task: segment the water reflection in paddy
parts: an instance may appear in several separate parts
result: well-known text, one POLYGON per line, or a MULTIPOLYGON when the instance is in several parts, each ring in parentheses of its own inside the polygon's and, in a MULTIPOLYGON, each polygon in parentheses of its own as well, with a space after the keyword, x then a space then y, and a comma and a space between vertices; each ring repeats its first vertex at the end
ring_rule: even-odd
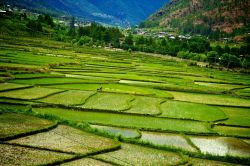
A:
POLYGON ((133 129, 128 129, 115 127, 105 126, 95 125, 91 125, 91 127, 96 129, 100 132, 104 132, 109 134, 112 135, 116 136, 120 136, 124 138, 129 138, 131 139, 140 137, 140 134, 137 130, 133 129))
POLYGON ((250 157, 250 145, 243 141, 239 139, 230 137, 211 137, 197 136, 194 136, 190 137, 191 140, 194 144, 196 146, 200 149, 202 153, 207 154, 222 156, 230 155, 231 156, 250 157))
POLYGON ((185 150, 193 152, 196 152, 197 150, 189 144, 185 138, 181 135, 179 134, 165 133, 147 132, 143 132, 142 131, 140 140, 144 142, 147 142, 156 145, 160 146, 164 146, 176 148, 185 150))

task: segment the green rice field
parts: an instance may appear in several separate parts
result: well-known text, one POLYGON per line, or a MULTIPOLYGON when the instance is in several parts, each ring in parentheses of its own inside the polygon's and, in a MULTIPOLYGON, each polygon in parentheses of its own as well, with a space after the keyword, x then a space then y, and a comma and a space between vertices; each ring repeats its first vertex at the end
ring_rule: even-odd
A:
POLYGON ((249 91, 250 83, 249 74, 242 73, 197 66, 190 66, 188 61, 176 60, 161 56, 153 56, 141 53, 85 47, 77 47, 67 43, 59 42, 38 38, 17 38, 16 40, 6 37, 0 41, 0 165, 63 165, 67 166, 82 165, 98 165, 102 166, 119 165, 153 166, 182 165, 250 165, 250 104, 249 91))

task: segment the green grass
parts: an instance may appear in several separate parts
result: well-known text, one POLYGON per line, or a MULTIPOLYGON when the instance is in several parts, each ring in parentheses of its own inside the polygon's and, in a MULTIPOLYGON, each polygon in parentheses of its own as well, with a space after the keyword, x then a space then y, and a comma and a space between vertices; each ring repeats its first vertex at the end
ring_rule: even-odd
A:
POLYGON ((132 86, 120 84, 115 84, 111 83, 107 84, 86 84, 82 83, 84 84, 72 84, 54 85, 50 85, 49 87, 59 88, 66 89, 85 90, 96 90, 102 87, 104 92, 105 92, 124 93, 140 95, 154 96, 157 97, 168 98, 172 98, 172 95, 166 92, 166 91, 155 89, 143 87, 132 86))
POLYGON ((136 96, 135 100, 131 102, 132 108, 126 111, 126 113, 134 113, 138 114, 153 115, 157 115, 161 114, 160 105, 160 104, 165 101, 163 99, 150 97, 136 96))
POLYGON ((163 81, 159 82, 145 81, 142 80, 138 81, 132 80, 128 80, 124 79, 119 81, 120 84, 122 84, 134 86, 140 86, 144 87, 157 89, 164 90, 178 91, 185 92, 206 93, 204 94, 220 94, 224 91, 214 88, 209 88, 199 85, 194 84, 191 80, 186 79, 174 78, 168 78, 163 81))
POLYGON ((97 152, 116 148, 120 146, 120 144, 110 139, 106 138, 82 131, 78 129, 75 129, 71 127, 62 125, 59 125, 58 127, 49 131, 17 139, 9 141, 7 142, 9 143, 28 146, 44 148, 47 149, 60 151, 69 153, 82 154, 82 155, 97 152))
MULTIPOLYGON (((10 107, 10 104, 16 105, 20 104, 18 105, 32 105, 34 102, 30 100, 25 101, 23 100, 16 99, 4 98, 0 98, 0 103, 7 104, 9 104, 10 107)), ((0 107, 1 109, 1 105, 0 107)))
POLYGON ((130 108, 130 101, 134 99, 134 97, 129 95, 112 93, 98 93, 88 99, 85 103, 85 104, 79 107, 83 108, 100 110, 119 111, 123 111, 126 110, 130 108))
POLYGON ((176 101, 168 100, 167 101, 161 105, 162 113, 160 116, 160 117, 164 117, 182 119, 187 119, 203 121, 214 121, 227 118, 227 117, 223 111, 218 108, 214 106, 208 106, 210 105, 192 103, 176 101))
POLYGON ((136 145, 128 144, 123 143, 125 144, 122 144, 121 150, 119 150, 105 154, 94 156, 94 158, 109 162, 118 164, 119 165, 126 165, 124 166, 131 165, 142 165, 146 166, 155 165, 161 166, 166 165, 178 165, 182 164, 186 162, 181 156, 176 153, 158 150, 140 146, 136 145))
POLYGON ((216 125, 215 127, 214 125, 213 131, 214 131, 220 134, 221 135, 229 136, 240 137, 250 138, 250 128, 237 127, 216 125))
POLYGON ((240 108, 224 107, 218 107, 230 118, 224 121, 217 122, 216 124, 220 124, 229 125, 237 126, 250 127, 250 109, 244 108, 240 108))
POLYGON ((0 144, 0 161, 1 165, 46 165, 64 161, 64 160, 68 160, 74 158, 75 156, 70 154, 60 153, 49 151, 43 150, 39 150, 32 148, 28 148, 12 145, 0 144))
POLYGON ((39 100, 37 101, 47 103, 54 104, 67 105, 65 106, 72 105, 77 105, 84 104, 85 102, 88 98, 96 93, 95 91, 84 91, 71 90, 64 92, 47 97, 39 100))
POLYGON ((106 81, 100 80, 91 80, 85 79, 69 78, 35 78, 33 79, 22 79, 12 80, 9 82, 21 84, 38 85, 46 85, 61 84, 78 83, 102 83, 106 81))
POLYGON ((10 83, 1 83, 0 86, 0 91, 4 91, 16 89, 28 87, 30 86, 27 85, 14 84, 10 83))
POLYGON ((93 124, 106 125, 120 127, 134 128, 146 130, 157 131, 165 131, 193 133, 205 133, 209 134, 214 133, 210 129, 208 123, 202 122, 190 121, 170 119, 167 119, 151 117, 137 116, 122 114, 109 113, 95 112, 75 111, 71 110, 55 108, 34 108, 33 111, 42 114, 49 114, 60 118, 66 120, 77 122, 87 122, 93 124))
POLYGON ((3 92, 0 93, 0 97, 10 98, 19 99, 29 100, 33 99, 37 99, 60 92, 62 92, 62 90, 58 89, 45 88, 39 87, 32 87, 34 88, 29 88, 25 89, 15 90, 11 91, 3 92))
MULTIPOLYGON (((12 104, 1 103, 0 106, 0 112, 6 112, 10 111, 19 112, 27 112, 32 108, 28 105, 30 104, 24 105, 16 104, 10 103, 12 104)), ((0 100, 1 102, 5 102, 5 100, 9 101, 9 100, 10 99, 4 99, 0 100)), ((23 104, 23 101, 19 101, 22 102, 23 104)), ((11 102, 13 100, 10 100, 11 102)), ((13 101, 14 102, 15 102, 15 100, 13 101)))
POLYGON ((144 87, 131 86, 119 84, 103 84, 102 87, 103 87, 103 91, 112 92, 135 94, 144 95, 156 96, 157 97, 169 98, 173 97, 168 93, 166 92, 161 90, 148 88, 144 87))
POLYGON ((243 96, 250 97, 250 88, 244 88, 246 89, 241 89, 236 91, 235 93, 238 95, 243 96))
POLYGON ((55 123, 50 121, 34 117, 26 115, 9 113, 5 113, 0 115, 0 139, 6 139, 4 138, 14 137, 18 135, 32 132, 48 128, 55 125, 55 123))
POLYGON ((110 81, 116 82, 114 81, 118 82, 120 80, 113 78, 107 78, 103 77, 99 76, 101 77, 92 76, 84 75, 86 74, 82 75, 77 74, 71 73, 73 74, 65 74, 65 77, 70 78, 75 78, 88 80, 97 81, 108 81, 112 82, 110 81))
MULTIPOLYGON (((119 74, 121 73, 116 73, 115 71, 111 73, 107 72, 108 73, 104 73, 105 69, 104 72, 102 69, 102 73, 100 72, 101 73, 93 72, 90 73, 86 72, 75 72, 75 74, 91 76, 100 77, 109 78, 118 79, 118 80, 122 79, 126 79, 140 81, 151 81, 155 82, 153 81, 160 82, 158 81, 162 82, 158 78, 151 76, 151 77, 139 75, 130 73, 128 74, 129 73, 125 73, 119 74)), ((122 65, 121 62, 120 65, 122 65)), ((119 68, 116 69, 119 70, 119 68)), ((122 69, 121 67, 120 69, 122 69)))
POLYGON ((192 93, 182 92, 172 91, 168 91, 169 93, 173 95, 175 100, 191 102, 198 103, 215 105, 219 105, 224 106, 224 105, 229 106, 237 106, 250 107, 250 101, 247 99, 238 98, 224 95, 220 95, 204 94, 192 93))
POLYGON ((209 88, 213 88, 225 90, 225 91, 227 90, 231 90, 237 88, 241 88, 246 87, 241 85, 227 84, 218 83, 204 82, 197 82, 199 81, 196 82, 194 83, 202 86, 205 86, 209 88))
POLYGON ((86 90, 95 91, 101 87, 105 85, 106 84, 93 84, 89 83, 85 84, 86 83, 82 83, 80 84, 68 84, 52 85, 47 85, 47 87, 56 88, 62 89, 73 90, 86 90))
POLYGON ((51 74, 53 73, 16 73, 18 74, 14 74, 14 77, 17 79, 25 79, 38 78, 57 77, 64 77, 64 75, 58 73, 54 74, 56 73, 51 74))
POLYGON ((41 66, 32 65, 22 64, 10 63, 4 62, 0 62, 0 64, 1 68, 6 69, 16 69, 23 70, 23 69, 27 70, 36 71, 41 69, 41 66))
POLYGON ((68 58, 70 57, 58 57, 54 55, 47 54, 43 55, 34 54, 33 52, 17 50, 18 49, 1 49, 0 52, 1 61, 0 62, 7 62, 15 64, 33 65, 40 66, 46 66, 50 64, 67 63, 73 63, 77 62, 73 59, 68 58))

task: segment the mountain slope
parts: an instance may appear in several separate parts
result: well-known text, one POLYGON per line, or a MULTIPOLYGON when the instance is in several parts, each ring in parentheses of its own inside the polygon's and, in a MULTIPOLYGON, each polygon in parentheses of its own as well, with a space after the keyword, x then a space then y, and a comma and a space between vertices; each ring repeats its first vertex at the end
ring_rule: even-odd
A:
POLYGON ((144 20, 151 14, 158 10, 162 5, 169 1, 167 0, 156 0, 158 1, 150 0, 146 0, 148 1, 142 0, 21 0, 23 1, 15 0, 3 0, 8 4, 21 6, 26 8, 39 10, 42 11, 52 11, 58 13, 62 13, 72 15, 86 19, 92 20, 109 24, 123 25, 130 24, 135 25, 144 20))
POLYGON ((163 27, 172 29, 179 32, 190 33, 209 34, 214 32, 219 31, 226 33, 231 33, 237 29, 241 29, 243 31, 244 28, 249 27, 250 17, 250 0, 173 0, 168 4, 166 5, 154 14, 147 19, 141 26, 148 27, 163 27))

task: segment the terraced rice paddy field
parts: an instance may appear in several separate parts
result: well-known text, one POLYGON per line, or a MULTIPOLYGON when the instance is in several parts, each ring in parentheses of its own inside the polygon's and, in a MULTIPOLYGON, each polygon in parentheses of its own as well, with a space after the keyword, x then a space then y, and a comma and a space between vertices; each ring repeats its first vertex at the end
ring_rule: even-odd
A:
POLYGON ((125 52, 83 47, 77 48, 72 45, 43 39, 18 38, 14 40, 5 37, 0 42, 0 165, 127 165, 250 165, 250 76, 245 74, 189 65, 186 61, 175 61, 168 58, 145 55, 141 53, 129 53, 125 52))

